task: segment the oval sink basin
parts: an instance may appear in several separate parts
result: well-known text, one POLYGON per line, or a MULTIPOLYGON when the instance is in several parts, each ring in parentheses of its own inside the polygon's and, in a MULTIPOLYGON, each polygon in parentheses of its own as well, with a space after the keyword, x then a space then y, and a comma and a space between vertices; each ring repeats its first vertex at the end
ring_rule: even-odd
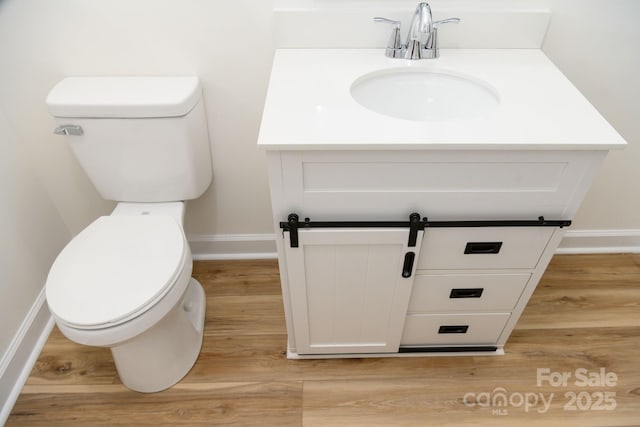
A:
POLYGON ((351 85, 351 95, 362 106, 377 113, 400 119, 419 121, 454 121, 482 117, 496 108, 499 103, 499 96, 490 86, 476 79, 451 73, 429 71, 422 69, 405 68, 377 71, 360 77, 351 85))

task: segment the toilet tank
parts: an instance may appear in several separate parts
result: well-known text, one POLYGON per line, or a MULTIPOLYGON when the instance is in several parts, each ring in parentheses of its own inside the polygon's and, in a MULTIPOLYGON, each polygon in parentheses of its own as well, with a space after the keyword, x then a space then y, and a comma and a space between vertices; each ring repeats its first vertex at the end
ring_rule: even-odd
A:
POLYGON ((210 146, 200 83, 198 77, 69 77, 58 83, 47 96, 47 105, 58 126, 55 131, 66 139, 83 168, 103 198, 122 202, 161 202, 185 200, 197 198, 209 187, 212 175, 210 146))

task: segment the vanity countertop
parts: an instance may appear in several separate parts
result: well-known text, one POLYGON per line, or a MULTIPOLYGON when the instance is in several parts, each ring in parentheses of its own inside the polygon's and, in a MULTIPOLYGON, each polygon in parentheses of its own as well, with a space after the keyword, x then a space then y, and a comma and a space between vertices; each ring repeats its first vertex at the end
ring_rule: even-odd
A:
POLYGON ((626 143, 616 131, 539 49, 442 49, 440 59, 412 61, 384 57, 384 49, 280 49, 276 51, 258 142, 260 147, 267 150, 338 150, 369 149, 382 150, 395 149, 571 149, 606 150, 623 147, 626 143), (380 69, 416 67, 435 72, 458 73, 483 81, 497 92, 500 102, 494 110, 480 117, 455 121, 413 121, 394 118, 373 112, 358 104, 350 95, 351 84, 361 76, 380 69))

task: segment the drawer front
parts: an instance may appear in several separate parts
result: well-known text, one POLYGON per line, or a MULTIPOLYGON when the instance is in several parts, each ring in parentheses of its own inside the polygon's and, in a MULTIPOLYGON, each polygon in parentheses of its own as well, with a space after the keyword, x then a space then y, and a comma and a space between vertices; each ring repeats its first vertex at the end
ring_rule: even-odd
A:
POLYGON ((401 345, 410 346, 425 345, 482 344, 492 344, 496 343, 510 315, 509 313, 493 313, 489 314, 412 314, 407 316, 401 341, 401 345))
POLYGON ((417 267, 419 269, 532 269, 536 267, 538 261, 554 231, 555 227, 461 227, 459 228, 432 228, 425 231, 422 248, 417 267))
POLYGON ((443 312, 454 312, 458 311, 471 312, 485 311, 498 312, 511 311, 518 301, 530 277, 529 273, 516 273, 512 274, 434 274, 416 275, 413 287, 408 313, 443 312))

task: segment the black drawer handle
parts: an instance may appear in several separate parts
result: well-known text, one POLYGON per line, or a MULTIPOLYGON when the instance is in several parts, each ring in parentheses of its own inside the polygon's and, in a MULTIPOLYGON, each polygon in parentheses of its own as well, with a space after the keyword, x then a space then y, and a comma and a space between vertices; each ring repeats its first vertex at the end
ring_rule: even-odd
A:
POLYGON ((402 276, 403 278, 407 278, 411 277, 415 258, 415 253, 413 252, 409 252, 404 255, 406 256, 405 257, 403 267, 402 276))
POLYGON ((449 326, 440 326, 438 332, 440 334, 466 334, 469 327, 468 325, 451 325, 449 326))
POLYGON ((503 242, 467 242, 465 249, 464 254, 495 254, 499 253, 503 242))
POLYGON ((459 289, 451 289, 449 298, 480 298, 485 288, 461 288, 459 289))

